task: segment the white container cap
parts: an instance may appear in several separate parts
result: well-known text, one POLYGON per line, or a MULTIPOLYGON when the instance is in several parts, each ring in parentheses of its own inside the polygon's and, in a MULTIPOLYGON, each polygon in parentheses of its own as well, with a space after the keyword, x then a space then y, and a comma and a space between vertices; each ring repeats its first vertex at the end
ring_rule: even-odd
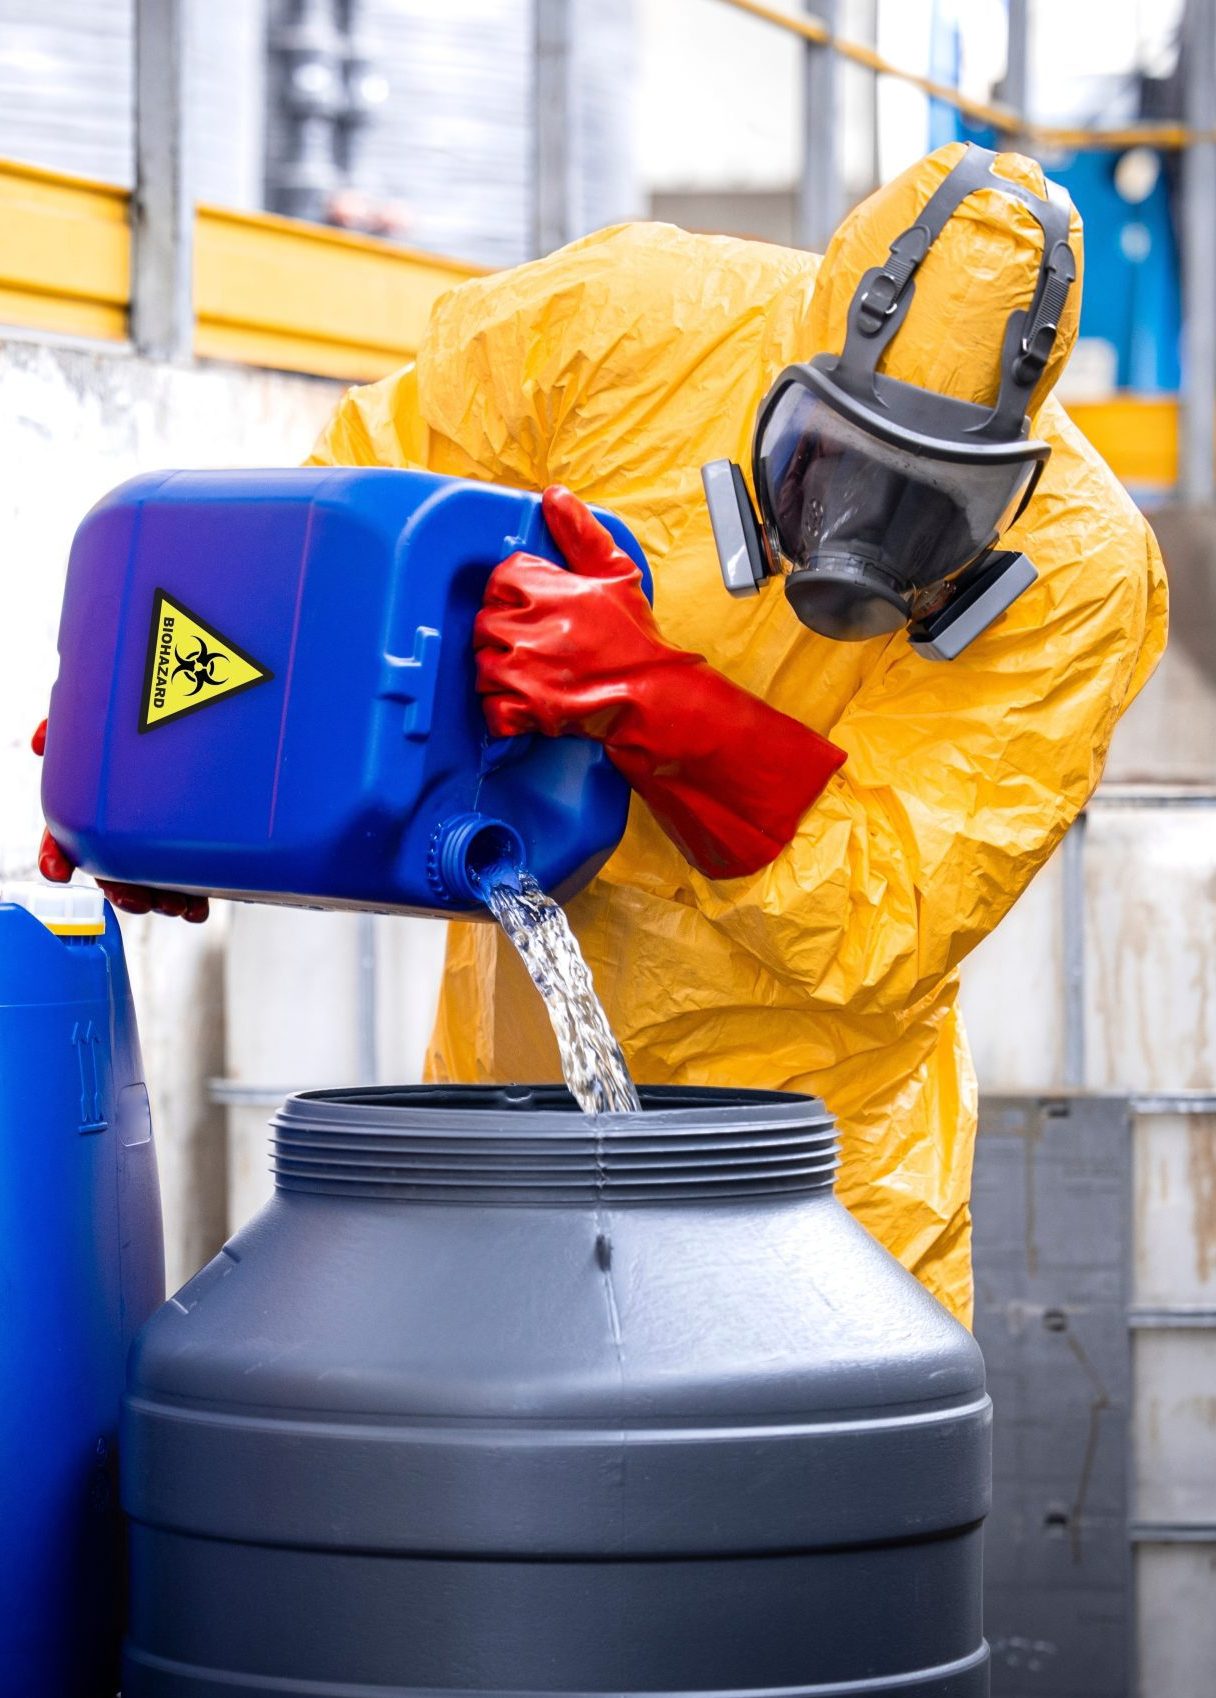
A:
POLYGON ((82 885, 62 885, 30 880, 14 882, 0 885, 0 902, 25 908, 49 930, 57 936, 95 936, 103 934, 105 929, 105 901, 101 891, 95 887, 82 885))

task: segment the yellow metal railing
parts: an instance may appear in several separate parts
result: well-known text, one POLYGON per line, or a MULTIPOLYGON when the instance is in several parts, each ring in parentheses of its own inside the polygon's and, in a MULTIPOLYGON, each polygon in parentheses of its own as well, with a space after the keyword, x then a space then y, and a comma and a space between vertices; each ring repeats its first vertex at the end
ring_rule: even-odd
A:
POLYGON ((46 330, 113 340, 125 338, 130 287, 129 194, 114 186, 18 163, 0 162, 0 321, 46 330))
POLYGON ((1202 141, 1216 141, 1216 131, 1193 130, 1178 123, 1145 123, 1115 128, 1078 129, 1038 124, 1004 104, 974 100, 952 87, 899 66, 865 44, 849 40, 834 32, 825 21, 809 14, 793 15, 761 0, 722 0, 723 3, 816 45, 830 46, 840 58, 876 74, 892 77, 945 104, 978 123, 989 125, 1004 134, 1020 136, 1041 147, 1075 150, 1121 148, 1139 145, 1174 151, 1202 141))
MULTIPOLYGON (((417 351, 433 301, 444 291, 483 268, 337 230, 263 214, 250 215, 201 205, 196 212, 194 259, 195 351, 202 356, 355 380, 380 377, 417 351)), ((130 194, 121 188, 27 165, 0 161, 0 323, 120 342, 127 337, 130 293, 130 194)))

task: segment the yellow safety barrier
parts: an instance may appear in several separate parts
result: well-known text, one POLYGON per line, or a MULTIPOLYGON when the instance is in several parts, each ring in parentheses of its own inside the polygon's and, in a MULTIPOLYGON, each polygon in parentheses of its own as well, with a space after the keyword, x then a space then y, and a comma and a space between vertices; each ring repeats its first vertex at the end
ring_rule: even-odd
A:
POLYGON ((129 194, 116 186, 22 164, 0 161, 0 321, 46 330, 118 341, 126 337, 130 279, 129 194))
POLYGON ((195 350, 203 356, 351 379, 375 379, 416 353, 434 300, 447 289, 484 269, 362 236, 267 214, 244 214, 204 205, 197 209, 194 285, 196 319, 195 350))
MULTIPOLYGON (((264 214, 247 214, 201 205, 195 214, 195 352, 207 357, 354 380, 378 378, 416 353, 432 302, 447 289, 484 268, 338 230, 264 214)), ((0 323, 114 341, 127 338, 130 290, 130 194, 122 188, 18 163, 0 161, 0 323)))
POLYGON ((721 0, 725 4, 816 45, 829 46, 843 59, 880 75, 892 77, 949 106, 981 124, 990 125, 1003 135, 1018 135, 1041 147, 1072 150, 1124 148, 1140 145, 1174 151, 1202 141, 1216 141, 1216 131, 1192 130, 1178 123, 1139 124, 1117 128, 1077 129, 1035 123, 1006 105, 975 100, 948 85, 900 67, 870 47, 835 34, 825 21, 811 15, 794 16, 760 0, 721 0))

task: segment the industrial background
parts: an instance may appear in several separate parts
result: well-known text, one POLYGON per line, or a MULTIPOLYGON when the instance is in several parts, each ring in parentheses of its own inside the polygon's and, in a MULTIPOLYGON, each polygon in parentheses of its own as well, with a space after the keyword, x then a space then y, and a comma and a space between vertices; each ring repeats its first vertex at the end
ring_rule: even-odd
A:
MULTIPOLYGON (((997 1404, 997 1505, 988 1531, 988 1616, 997 1698, 1200 1698, 1216 1689, 1216 517, 1213 488, 1216 387, 1216 0, 815 0, 442 0, 0 0, 0 545, 7 612, 0 633, 0 878, 29 874, 41 822, 29 733, 46 708, 67 549, 83 512, 123 477, 159 466, 281 465, 301 460, 346 383, 379 376, 414 353, 434 298, 469 274, 515 263, 607 223, 639 216, 820 248, 846 208, 928 148, 959 135, 1017 143, 1070 188, 1086 222, 1087 278, 1081 342, 1062 393, 1071 412, 1152 517, 1170 568, 1174 637, 1163 666, 1118 732, 1105 783, 1044 874, 964 969, 965 1007, 984 1099, 976 1184, 978 1327, 997 1404)), ((436 923, 221 905, 207 927, 124 920, 158 1134, 171 1290, 269 1193, 265 1116, 289 1088, 419 1077, 443 946, 436 923)))

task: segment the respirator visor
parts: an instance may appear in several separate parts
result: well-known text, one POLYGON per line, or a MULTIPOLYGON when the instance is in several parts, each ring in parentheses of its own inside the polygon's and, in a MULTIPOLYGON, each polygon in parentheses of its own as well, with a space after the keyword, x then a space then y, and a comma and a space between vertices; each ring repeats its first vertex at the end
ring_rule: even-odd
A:
POLYGON ((895 631, 930 607, 949 581, 992 545, 1027 501, 1046 452, 1044 445, 1027 441, 975 449, 892 430, 889 440, 862 426, 815 389, 790 378, 772 394, 758 423, 754 449, 754 481, 770 569, 786 574, 786 595, 802 622, 825 637, 855 641, 895 631))

